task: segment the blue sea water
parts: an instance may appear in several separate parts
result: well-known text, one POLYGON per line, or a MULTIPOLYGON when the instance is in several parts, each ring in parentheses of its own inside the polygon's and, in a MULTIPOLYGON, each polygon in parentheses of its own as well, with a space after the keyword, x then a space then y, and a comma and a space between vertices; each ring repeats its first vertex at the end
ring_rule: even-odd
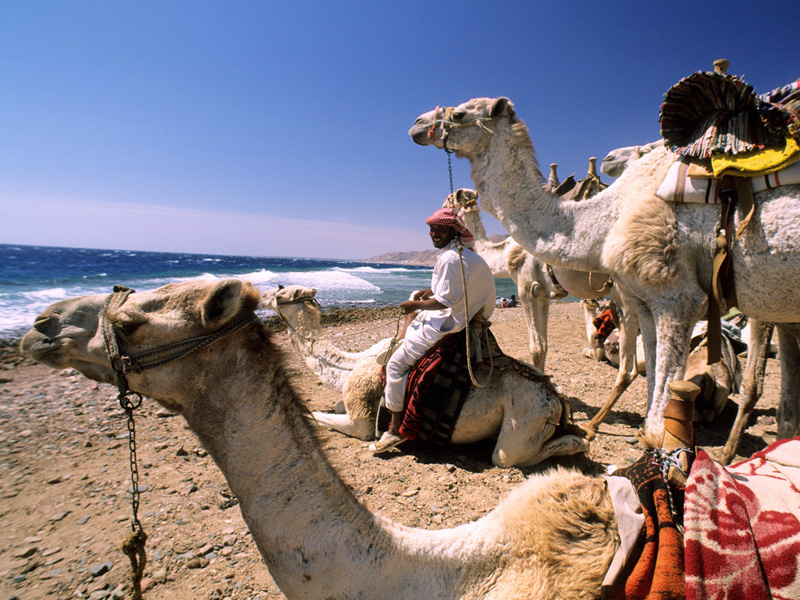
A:
MULTIPOLYGON (((52 303, 67 298, 89 294, 110 293, 114 285, 119 284, 141 290, 152 289, 168 283, 198 279, 213 280, 232 277, 248 280, 262 291, 282 285, 301 285, 317 288, 317 297, 323 307, 370 306, 396 305, 408 298, 410 291, 430 287, 432 268, 320 259, 213 255, 32 246, 0 244, 0 336, 15 336, 30 328, 36 316, 52 303)), ((511 280, 497 280, 498 294, 507 297, 516 292, 511 280)))

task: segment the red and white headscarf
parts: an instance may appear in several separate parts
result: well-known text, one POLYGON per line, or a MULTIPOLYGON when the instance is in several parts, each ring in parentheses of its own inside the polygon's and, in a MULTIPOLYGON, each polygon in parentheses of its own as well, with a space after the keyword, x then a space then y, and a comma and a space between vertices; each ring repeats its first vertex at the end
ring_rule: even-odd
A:
POLYGON ((451 208, 441 208, 435 212, 425 220, 427 225, 437 225, 453 227, 459 233, 462 243, 468 248, 474 248, 475 239, 473 235, 466 226, 464 221, 457 211, 451 208))

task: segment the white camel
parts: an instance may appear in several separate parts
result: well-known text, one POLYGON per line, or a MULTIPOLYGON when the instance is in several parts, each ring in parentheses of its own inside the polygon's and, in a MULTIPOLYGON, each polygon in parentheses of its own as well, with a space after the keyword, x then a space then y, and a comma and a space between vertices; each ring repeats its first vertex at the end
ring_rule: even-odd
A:
MULTIPOLYGON (((668 383, 683 378, 693 325, 706 314, 719 209, 711 204, 668 204, 654 196, 676 156, 664 148, 656 148, 631 165, 614 184, 593 198, 573 204, 563 204, 542 190, 543 178, 539 170, 528 131, 507 98, 477 98, 455 107, 433 110, 418 117, 409 134, 417 144, 444 147, 471 162, 473 180, 483 203, 482 208, 497 218, 524 248, 547 263, 587 271, 609 271, 624 293, 636 299, 647 361, 648 401, 645 432, 649 438, 660 439, 664 412, 669 396, 668 383)), ((748 316, 777 324, 800 322, 800 305, 796 301, 800 288, 800 186, 792 185, 755 193, 755 213, 747 229, 733 242, 731 252, 739 309, 748 316)), ((800 407, 781 401, 779 436, 790 437, 799 431, 800 407)), ((800 370, 783 376, 795 389, 800 383, 800 370)), ((735 226, 744 217, 736 213, 735 226)), ((791 341, 796 350, 799 339, 791 341)))
POLYGON ((581 299, 597 299, 609 294, 612 288, 606 273, 590 273, 548 266, 523 249, 510 235, 501 241, 494 242, 489 239, 482 221, 475 191, 462 188, 447 197, 442 206, 457 209, 475 238, 475 250, 489 265, 495 277, 512 279, 517 287, 520 303, 524 309, 529 336, 529 345, 533 364, 544 372, 547 352, 547 329, 550 300, 563 298, 570 294, 581 299))
MULTIPOLYGON (((509 357, 501 362, 496 359, 486 388, 473 386, 467 395, 453 430, 451 443, 462 444, 498 437, 491 459, 499 467, 531 466, 553 456, 570 455, 588 450, 588 442, 583 436, 570 433, 570 409, 567 401, 544 374, 528 365, 509 357)), ((327 362, 336 362, 342 369, 349 366, 350 372, 343 380, 342 392, 346 414, 315 412, 314 416, 318 423, 365 441, 373 437, 378 406, 383 390, 380 377, 381 367, 373 353, 351 354, 349 358, 329 342, 321 340, 323 332, 315 298, 316 290, 296 285, 264 292, 262 306, 274 311, 286 321, 293 344, 321 378, 325 374, 312 366, 322 363, 317 357, 318 349, 324 349, 327 362)), ((476 368, 475 377, 484 382, 489 372, 484 363, 476 368)), ((387 347, 388 339, 372 347, 387 347)))
POLYGON ((149 292, 89 296, 60 301, 41 314, 20 345, 24 354, 55 368, 74 368, 93 380, 114 383, 154 399, 170 410, 180 413, 223 473, 239 502, 242 515, 276 584, 289 599, 369 598, 467 600, 595 598, 619 542, 614 513, 604 480, 562 469, 530 478, 483 518, 452 529, 428 530, 407 527, 370 512, 351 492, 325 457, 306 407, 289 383, 280 355, 265 326, 252 313, 261 299, 253 286, 234 279, 216 283, 192 282, 173 284, 149 292), (142 369, 122 371, 122 364, 137 365, 142 369), (154 350, 158 360, 150 361, 154 350))
MULTIPOLYGON (((752 412, 762 395, 768 352, 775 325, 755 319, 748 319, 749 328, 747 359, 737 397, 737 413, 728 438, 721 452, 720 462, 726 466, 733 460, 752 412)), ((779 331, 785 328, 784 334, 778 337, 787 341, 786 353, 781 356, 782 372, 782 389, 779 410, 783 416, 778 420, 789 424, 799 418, 795 416, 800 408, 800 388, 795 386, 791 374, 800 368, 800 352, 792 341, 800 338, 796 332, 800 329, 800 324, 778 324, 779 331), (788 381, 783 386, 783 372, 788 374, 788 381)), ((702 371, 717 381, 715 396, 717 406, 726 388, 736 394, 735 383, 738 377, 734 356, 726 360, 726 351, 729 356, 731 351, 723 347, 722 359, 726 364, 714 367, 702 364, 700 356, 689 356, 686 377, 690 380, 702 371), (733 389, 727 383, 734 384, 733 389)), ((619 148, 608 153, 601 163, 601 171, 610 176, 619 177, 631 163, 653 150, 664 146, 664 139, 649 143, 619 148)), ((787 437, 793 434, 788 430, 787 437)))

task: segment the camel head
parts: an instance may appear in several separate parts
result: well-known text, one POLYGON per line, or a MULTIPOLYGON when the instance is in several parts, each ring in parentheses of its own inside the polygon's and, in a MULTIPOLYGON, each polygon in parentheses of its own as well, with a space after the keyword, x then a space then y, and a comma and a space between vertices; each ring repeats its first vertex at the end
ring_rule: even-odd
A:
POLYGON ((265 291, 262 296, 261 307, 271 310, 287 323, 291 331, 302 332, 309 334, 319 329, 321 317, 318 303, 315 298, 317 290, 313 288, 307 288, 297 285, 293 285, 265 291))
POLYGON ((612 177, 619 177, 631 163, 637 160, 655 148, 665 145, 663 139, 644 145, 640 145, 624 147, 613 150, 606 155, 601 164, 601 172, 612 177))
POLYGON ((459 158, 470 158, 487 145, 496 127, 503 119, 513 124, 516 120, 513 105, 506 97, 498 98, 477 98, 453 107, 440 107, 419 116, 409 133, 414 142, 420 145, 433 145, 438 148, 454 151, 459 158))
POLYGON ((452 208, 460 211, 466 209, 478 209, 478 197, 477 192, 471 189, 461 188, 447 196, 442 206, 444 208, 452 208))
POLYGON ((177 389, 187 384, 186 365, 193 367, 193 385, 198 385, 201 353, 219 349, 215 346, 207 350, 198 342, 190 360, 176 359, 162 366, 151 364, 169 355, 178 355, 170 345, 201 339, 256 321, 253 311, 259 303, 259 292, 249 283, 234 279, 213 283, 199 281, 170 284, 154 290, 137 293, 123 288, 115 288, 114 294, 85 296, 63 300, 52 305, 36 318, 33 328, 21 340, 21 350, 23 354, 54 368, 73 368, 94 381, 119 384, 122 365, 129 361, 122 376, 130 390, 155 398, 172 410, 182 413, 185 408, 174 400, 177 389), (112 367, 109 349, 117 345, 119 357, 114 360, 118 373, 112 367))

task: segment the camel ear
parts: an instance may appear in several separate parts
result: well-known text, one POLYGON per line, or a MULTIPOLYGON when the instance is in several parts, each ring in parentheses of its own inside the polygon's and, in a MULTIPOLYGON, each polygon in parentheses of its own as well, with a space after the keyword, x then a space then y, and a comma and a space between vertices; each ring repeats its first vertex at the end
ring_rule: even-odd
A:
POLYGON ((219 326, 229 321, 240 314, 254 310, 259 302, 260 296, 251 283, 235 279, 227 279, 216 284, 211 290, 203 302, 201 309, 201 319, 204 326, 219 326))
POLYGON ((490 112, 490 117, 496 117, 508 110, 510 116, 514 115, 513 105, 508 98, 504 97, 500 97, 495 99, 490 112))

